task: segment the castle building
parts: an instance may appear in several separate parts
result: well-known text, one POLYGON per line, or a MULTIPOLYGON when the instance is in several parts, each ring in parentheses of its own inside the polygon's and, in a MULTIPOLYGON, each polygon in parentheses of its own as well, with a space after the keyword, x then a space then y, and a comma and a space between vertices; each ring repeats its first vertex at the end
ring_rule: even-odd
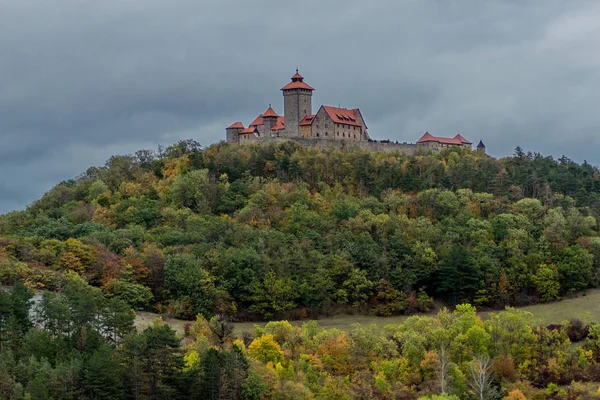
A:
POLYGON ((459 134, 456 135, 452 138, 440 137, 432 136, 429 132, 425 132, 425 133, 416 143, 422 147, 422 148, 434 150, 440 150, 444 148, 455 147, 463 147, 471 149, 472 143, 459 134))
POLYGON ((477 150, 478 152, 485 153, 486 151, 486 147, 482 141, 483 140, 480 140, 477 146, 477 150))
MULTIPOLYGON (((265 112, 259 115, 246 127, 239 121, 226 128, 226 141, 231 144, 265 143, 287 139, 293 140, 306 146, 324 149, 343 148, 350 142, 356 147, 376 152, 401 152, 412 155, 418 151, 430 152, 438 152, 447 148, 458 147, 472 149, 472 143, 459 134, 451 138, 434 136, 427 132, 415 143, 394 143, 388 140, 377 141, 370 139, 364 119, 358 108, 351 109, 321 105, 314 115, 312 111, 312 96, 314 89, 304 81, 303 76, 296 70, 289 83, 281 88, 283 95, 284 115, 278 115, 270 104, 265 112)), ((476 150, 485 153, 485 147, 481 141, 476 150)))
POLYGON ((312 94, 314 89, 305 82, 303 76, 296 71, 289 83, 281 88, 284 100, 284 116, 278 115, 270 105, 265 112, 261 114, 245 128, 241 122, 237 122, 226 128, 226 138, 228 143, 237 144, 264 141, 270 138, 315 138, 346 141, 368 141, 369 138, 366 125, 359 108, 349 109, 322 105, 314 115, 312 111, 312 94))

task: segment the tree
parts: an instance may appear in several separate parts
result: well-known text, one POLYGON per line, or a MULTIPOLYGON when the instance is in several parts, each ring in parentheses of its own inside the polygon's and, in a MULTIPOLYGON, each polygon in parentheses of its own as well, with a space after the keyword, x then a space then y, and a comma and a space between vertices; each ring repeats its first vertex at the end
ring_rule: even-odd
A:
POLYGON ((570 246, 564 253, 562 257, 557 264, 560 281, 561 290, 564 294, 570 290, 580 290, 589 287, 592 283, 594 278, 593 265, 593 256, 583 249, 578 246, 570 246))
POLYGON ((241 398, 243 388, 243 384, 248 375, 248 363, 241 349, 236 344, 228 351, 211 348, 207 350, 202 359, 199 374, 198 388, 194 392, 195 398, 211 400, 228 399, 236 399, 241 398))
POLYGON ((274 336, 270 334, 266 334, 253 340, 248 349, 249 354, 254 358, 264 363, 271 362, 275 363, 283 361, 283 353, 278 343, 274 340, 274 336))
POLYGON ((104 288, 107 296, 117 298, 124 301, 131 307, 137 308, 146 306, 153 297, 151 290, 145 286, 127 281, 122 279, 118 279, 109 282, 104 288))
POLYGON ((31 327, 31 322, 29 318, 29 310, 31 295, 29 291, 22 283, 18 282, 12 287, 10 291, 5 292, 0 290, 0 350, 9 342, 14 346, 15 350, 23 336, 31 327))
POLYGON ((534 277, 537 292, 540 296, 542 301, 550 301, 558 298, 560 291, 559 275, 556 267, 552 265, 542 264, 538 268, 534 277))
POLYGON ((194 170, 196 171, 191 171, 178 177, 173 184, 171 189, 174 206, 182 207, 186 207, 198 213, 206 213, 210 212, 210 205, 206 196, 209 183, 208 174, 208 170, 194 170))
POLYGON ((249 311, 262 313, 267 318, 278 312, 286 311, 294 307, 294 303, 295 293, 292 287, 291 280, 286 278, 282 279, 278 279, 273 271, 269 271, 265 276, 262 281, 254 283, 250 288, 252 294, 248 297, 251 302, 249 311))
POLYGON ((134 398, 139 398, 139 390, 142 383, 146 380, 148 387, 147 394, 153 399, 171 394, 175 389, 173 385, 177 369, 183 367, 183 358, 180 352, 180 342, 174 330, 167 325, 159 325, 146 328, 142 333, 128 336, 123 345, 124 363, 129 366, 133 382, 134 398))
POLYGON ((120 343, 125 336, 133 332, 135 328, 134 327, 135 313, 128 304, 121 300, 116 298, 114 298, 106 301, 106 302, 101 312, 101 328, 103 332, 115 345, 120 343))
POLYGON ((491 358, 486 354, 475 356, 469 366, 469 373, 467 381, 469 385, 475 394, 476 398, 480 400, 484 400, 490 398, 490 394, 492 391, 493 372, 491 358))
POLYGON ((443 260, 437 274, 438 285, 437 289, 440 294, 445 297, 451 302, 455 304, 459 302, 471 300, 478 291, 483 288, 482 272, 474 262, 472 257, 465 247, 459 244, 454 244, 451 248, 448 257, 443 260))
POLYGON ((213 316, 209 322, 209 328, 218 340, 221 347, 222 346, 232 340, 234 326, 231 323, 220 316, 213 316))
POLYGON ((196 314, 200 314, 209 316, 213 314, 214 305, 214 301, 217 294, 213 278, 210 273, 203 268, 201 262, 193 256, 187 255, 176 255, 168 258, 165 267, 165 285, 175 299, 191 302, 191 309, 189 313, 181 315, 188 318, 196 314))
POLYGON ((90 399, 116 399, 121 397, 122 393, 121 382, 121 378, 119 372, 119 365, 117 361, 113 359, 113 349, 109 346, 103 345, 91 355, 91 357, 85 361, 83 371, 84 381, 83 383, 87 394, 90 399))

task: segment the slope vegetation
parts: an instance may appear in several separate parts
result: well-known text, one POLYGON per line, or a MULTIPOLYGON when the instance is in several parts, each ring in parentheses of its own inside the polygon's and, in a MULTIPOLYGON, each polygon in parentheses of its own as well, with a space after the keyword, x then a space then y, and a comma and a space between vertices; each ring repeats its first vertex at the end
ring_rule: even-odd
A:
POLYGON ((313 150, 290 143, 260 147, 217 144, 204 149, 190 139, 158 151, 142 150, 133 155, 111 157, 103 167, 94 167, 72 180, 62 182, 25 210, 0 216, 0 286, 22 281, 32 288, 62 289, 66 272, 78 274, 88 283, 136 307, 146 307, 184 319, 219 314, 240 321, 268 318, 301 318, 347 311, 387 316, 427 311, 435 298, 449 304, 469 302, 478 306, 499 307, 551 301, 573 292, 597 286, 600 275, 600 240, 598 230, 600 182, 598 169, 587 164, 579 165, 564 157, 557 160, 517 149, 513 156, 497 160, 480 153, 463 150, 413 156, 313 150))

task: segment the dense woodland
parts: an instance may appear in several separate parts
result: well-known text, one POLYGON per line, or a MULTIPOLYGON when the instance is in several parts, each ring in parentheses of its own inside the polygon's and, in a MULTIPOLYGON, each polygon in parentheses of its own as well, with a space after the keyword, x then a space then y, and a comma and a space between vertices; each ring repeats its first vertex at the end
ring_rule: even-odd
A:
POLYGON ((59 291, 45 292, 31 305, 31 292, 19 282, 9 291, 0 292, 0 399, 196 399, 200 400, 241 399, 253 400, 268 399, 310 400, 391 399, 445 400, 490 399, 520 400, 529 399, 600 399, 600 324, 586 325, 576 320, 546 327, 534 327, 529 313, 513 309, 491 314, 484 322, 476 315, 474 306, 466 304, 457 305, 452 313, 443 308, 436 316, 411 316, 401 325, 387 325, 384 330, 357 325, 349 332, 322 328, 313 320, 296 327, 285 321, 271 323, 234 337, 232 325, 217 315, 208 320, 201 315, 185 327, 185 336, 179 336, 158 318, 153 325, 140 332, 133 328, 134 312, 125 302, 89 285, 76 273, 66 273, 59 291))
POLYGON ((350 151, 320 152, 291 143, 261 147, 216 144, 204 150, 195 141, 183 141, 168 148, 110 158, 103 168, 91 168, 78 178, 59 184, 27 209, 0 216, 0 284, 9 285, 20 280, 33 289, 58 289, 65 271, 76 272, 87 282, 138 307, 150 307, 182 317, 224 315, 233 320, 302 317, 341 311, 366 312, 387 315, 427 310, 435 298, 449 305, 468 302, 480 307, 503 307, 551 300, 597 285, 600 278, 600 240, 597 221, 600 213, 600 174, 596 167, 515 150, 515 156, 497 160, 477 152, 459 151, 411 156, 350 151))
POLYGON ((557 160, 517 149, 513 156, 497 160, 475 151, 449 150, 440 154, 376 154, 355 150, 324 152, 289 143, 267 146, 232 146, 222 143, 204 149, 191 139, 157 151, 142 150, 133 155, 111 157, 103 168, 91 168, 75 179, 62 182, 25 210, 0 216, 0 285, 15 287, 0 296, 0 397, 13 398, 206 398, 409 398, 446 393, 463 398, 592 398, 590 388, 570 381, 600 381, 599 325, 584 326, 579 320, 548 328, 533 327, 527 314, 511 310, 483 322, 474 315, 474 307, 497 308, 555 300, 598 285, 600 278, 600 175, 597 168, 562 158, 557 160), (327 331, 310 322, 297 329, 285 322, 274 322, 233 342, 228 321, 303 318, 346 312, 382 315, 410 314, 431 309, 435 300, 457 308, 454 312, 441 311, 436 317, 411 317, 405 324, 380 331, 359 326, 352 332, 327 331), (183 345, 171 329, 159 323, 138 334, 132 329, 133 309, 145 308, 191 320, 183 345), (26 316, 31 289, 44 291, 33 319, 26 316), (100 364, 121 374, 106 374, 86 370, 100 364), (475 381, 486 376, 484 391, 475 381), (93 383, 92 376, 107 381, 93 383), (568 343, 584 340, 579 347, 568 343))

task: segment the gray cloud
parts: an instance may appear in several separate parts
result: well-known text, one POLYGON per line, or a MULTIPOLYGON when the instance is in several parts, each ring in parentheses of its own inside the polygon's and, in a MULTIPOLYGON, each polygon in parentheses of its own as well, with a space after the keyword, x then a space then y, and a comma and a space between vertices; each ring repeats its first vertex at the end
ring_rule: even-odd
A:
POLYGON ((528 1, 477 2, 462 0, 381 0, 369 2, 350 0, 283 2, 272 0, 164 0, 83 2, 76 0, 5 0, 0 3, 0 171, 0 212, 25 206, 61 180, 71 178, 111 156, 193 137, 205 145, 223 139, 225 126, 239 119, 246 124, 271 103, 279 113, 283 112, 280 90, 297 66, 316 91, 312 103, 360 107, 375 138, 414 142, 426 130, 442 136, 459 132, 474 142, 482 138, 493 156, 509 155, 517 145, 547 154, 600 164, 595 148, 600 117, 595 108, 600 100, 600 24, 600 4, 595 1, 528 1))

